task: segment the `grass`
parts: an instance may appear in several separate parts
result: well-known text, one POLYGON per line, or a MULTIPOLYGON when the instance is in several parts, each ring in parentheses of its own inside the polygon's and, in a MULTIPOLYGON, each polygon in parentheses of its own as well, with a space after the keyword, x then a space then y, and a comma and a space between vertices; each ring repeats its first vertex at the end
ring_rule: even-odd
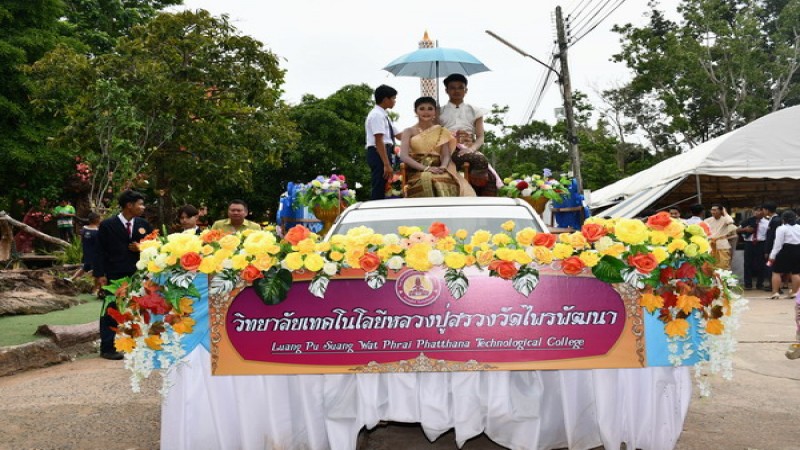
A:
POLYGON ((0 347, 23 344, 42 338, 33 334, 40 325, 72 325, 85 323, 99 320, 101 301, 88 293, 77 296, 87 302, 70 308, 39 315, 29 315, 7 316, 0 317, 0 347))

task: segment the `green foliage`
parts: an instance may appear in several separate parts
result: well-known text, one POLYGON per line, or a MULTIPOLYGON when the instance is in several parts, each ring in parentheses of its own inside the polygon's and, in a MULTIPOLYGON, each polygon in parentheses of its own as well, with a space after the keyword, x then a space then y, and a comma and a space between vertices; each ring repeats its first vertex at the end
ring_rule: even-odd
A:
POLYGON ((621 274, 622 270, 626 267, 625 263, 621 260, 605 254, 596 265, 592 268, 592 272, 595 277, 600 280, 610 284, 623 282, 624 280, 621 274))
POLYGON ((61 250, 54 252, 54 256, 56 256, 56 261, 58 265, 79 264, 82 262, 83 255, 82 248, 82 244, 80 238, 76 236, 72 240, 69 246, 61 250))
POLYGON ((262 272, 263 277, 255 280, 253 283, 253 287, 259 297, 267 305, 275 305, 280 303, 285 299, 292 284, 292 275, 290 271, 282 268, 273 267, 268 270, 262 272))

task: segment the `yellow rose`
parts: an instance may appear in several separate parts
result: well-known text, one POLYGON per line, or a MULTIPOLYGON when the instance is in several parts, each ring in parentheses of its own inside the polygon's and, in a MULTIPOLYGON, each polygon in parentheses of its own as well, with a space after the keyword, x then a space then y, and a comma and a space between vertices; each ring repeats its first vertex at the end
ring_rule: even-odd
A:
POLYGON ((384 247, 377 250, 377 254, 381 260, 382 261, 386 261, 394 255, 394 254, 389 247, 384 247))
POLYGON ((293 248, 302 254, 308 254, 314 251, 316 247, 315 241, 309 238, 306 238, 297 243, 297 245, 293 248))
POLYGON ((461 240, 465 240, 468 235, 468 234, 467 230, 463 229, 456 230, 455 237, 461 240))
POLYGON ((353 249, 348 249, 345 255, 345 260, 348 265, 353 268, 359 268, 360 264, 359 260, 365 253, 364 248, 357 248, 353 249))
POLYGON ((287 269, 293 271, 298 270, 303 267, 303 259, 302 255, 298 252, 292 252, 288 254, 284 259, 284 263, 287 269))
POLYGON ((258 254, 267 252, 268 248, 276 243, 276 239, 272 233, 257 230, 253 230, 246 238, 243 243, 243 247, 248 254, 258 254))
POLYGON ((683 251, 685 255, 689 257, 693 257, 697 256, 698 252, 698 246, 695 244, 690 244, 685 247, 683 251))
POLYGON ((644 243, 648 236, 648 228, 642 221, 634 219, 620 219, 614 228, 614 233, 618 239, 625 243, 633 245, 638 245, 644 243))
POLYGON ((383 235, 379 234, 372 234, 374 235, 370 236, 368 242, 372 245, 382 245, 384 240, 384 239, 383 235))
POLYGON ((231 257, 232 267, 235 270, 241 270, 245 268, 249 263, 246 255, 238 254, 231 257))
POLYGON ((443 251, 451 251, 456 247, 456 242, 454 238, 450 236, 446 236, 438 241, 436 244, 436 248, 443 251))
POLYGON ((623 253, 626 249, 624 245, 620 243, 615 243, 600 252, 603 256, 608 255, 617 258, 623 253))
POLYGON ((231 252, 237 248, 241 240, 235 235, 226 235, 219 240, 220 245, 223 249, 231 251, 231 252))
POLYGON ((533 260, 531 256, 523 250, 515 250, 514 253, 513 260, 523 265, 530 264, 533 260))
POLYGON ((448 268, 455 269, 460 269, 464 267, 467 262, 467 258, 465 255, 458 252, 448 252, 445 256, 445 264, 448 268))
POLYGON ((214 248, 210 245, 206 244, 201 249, 201 254, 205 256, 207 256, 213 253, 214 252, 214 248))
POLYGON ((220 249, 214 254, 214 258, 219 262, 229 258, 234 254, 231 250, 224 249, 220 249))
POLYGON ((483 230, 477 230, 473 235, 471 240, 471 244, 476 245, 489 242, 492 236, 490 232, 483 230))
POLYGON ((161 247, 162 244, 160 240, 156 239, 151 239, 153 240, 142 241, 139 243, 139 247, 140 251, 143 251, 150 248, 157 248, 161 247))
POLYGON ((465 252, 470 254, 474 252, 475 251, 475 247, 471 244, 465 244, 464 247, 465 252))
POLYGON ((304 264, 307 269, 314 272, 317 272, 321 270, 325 262, 323 258, 319 254, 315 253, 312 253, 307 255, 304 261, 304 264))
POLYGON ((265 254, 260 254, 251 262, 255 267, 262 271, 265 271, 272 267, 275 263, 274 258, 269 255, 265 254))
POLYGON ((315 251, 320 252, 326 252, 330 250, 332 245, 328 242, 320 242, 322 243, 317 243, 315 246, 315 251))
POLYGON ((615 244, 612 238, 608 236, 603 236, 594 243, 594 249, 602 253, 603 252, 615 244))
POLYGON ((693 236, 689 239, 692 243, 697 245, 699 253, 708 253, 710 249, 709 241, 703 236, 693 236))
POLYGON ((579 259, 588 267, 593 267, 597 265, 601 257, 598 252, 590 250, 580 252, 579 259))
POLYGON ((506 247, 502 247, 497 249, 496 254, 496 258, 504 261, 513 261, 515 254, 515 250, 506 247))
POLYGON ((668 244, 667 249, 670 253, 673 253, 677 251, 683 251, 687 245, 686 241, 682 239, 675 239, 668 244))
POLYGON ((568 235, 569 237, 569 243, 573 248, 578 249, 582 249, 588 247, 588 243, 582 233, 577 232, 568 235))
POLYGON ((471 266, 475 264, 477 260, 476 260, 475 256, 471 255, 467 255, 466 258, 466 266, 471 266))
POLYGON ((574 250, 572 246, 568 244, 560 243, 556 243, 553 248, 553 256, 558 259, 565 259, 573 255, 574 250))
POLYGON ((532 244, 533 240, 536 235, 536 231, 529 227, 527 227, 520 231, 516 235, 516 239, 518 243, 522 245, 529 246, 532 244))
POLYGON ((406 262, 408 266, 417 271, 429 271, 433 266, 429 259, 429 253, 432 249, 431 245, 424 243, 419 243, 411 246, 406 252, 406 262))
POLYGON ((501 228, 506 231, 510 232, 515 228, 515 224, 514 221, 510 220, 509 220, 501 224, 501 228))
POLYGON ((481 250, 476 253, 476 257, 478 265, 484 267, 489 265, 494 259, 494 252, 491 250, 481 250))
POLYGON ((705 232, 701 226, 697 224, 693 224, 686 227, 686 231, 690 233, 691 235, 696 236, 705 236, 705 232))
POLYGON ((216 272, 217 263, 216 258, 204 258, 197 270, 202 273, 209 274, 216 272))
POLYGON ((281 252, 281 248, 279 245, 275 244, 268 246, 266 250, 268 254, 275 255, 281 252))
POLYGON ((544 246, 535 246, 533 249, 535 259, 542 264, 550 264, 553 259, 553 255, 550 249, 544 246))
POLYGON ((669 255, 668 251, 663 247, 656 247, 652 249, 652 253, 658 263, 660 263, 667 259, 669 255))
POLYGON ((651 230, 649 239, 651 244, 656 245, 663 245, 668 241, 669 237, 665 232, 657 230, 651 230))
POLYGON ((685 229, 684 224, 678 220, 674 220, 663 230, 669 237, 676 238, 682 237, 685 229))
POLYGON ((341 261, 344 257, 344 254, 338 251, 331 251, 328 256, 330 260, 337 262, 341 261))
POLYGON ((164 269, 156 263, 155 260, 152 260, 148 262, 147 267, 147 271, 153 273, 159 273, 164 269))
POLYGON ((496 234, 491 238, 492 243, 496 246, 505 246, 511 243, 511 238, 509 235, 503 234, 496 234))
POLYGON ((171 266, 176 264, 178 262, 178 258, 173 253, 166 258, 166 262, 167 266, 171 266))

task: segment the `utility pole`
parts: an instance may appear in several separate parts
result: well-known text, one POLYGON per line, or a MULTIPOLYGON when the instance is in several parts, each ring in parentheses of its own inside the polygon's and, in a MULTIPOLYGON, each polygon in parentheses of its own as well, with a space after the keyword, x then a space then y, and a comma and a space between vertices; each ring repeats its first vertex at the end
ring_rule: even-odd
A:
POLYGON ((577 182, 578 192, 583 192, 583 188, 580 164, 580 157, 578 145, 577 133, 574 116, 570 76, 568 66, 567 55, 568 47, 561 7, 557 5, 556 10, 556 16, 557 38, 559 51, 558 56, 561 65, 560 80, 563 91, 563 98, 565 118, 567 127, 567 138, 570 146, 569 151, 573 175, 577 182))

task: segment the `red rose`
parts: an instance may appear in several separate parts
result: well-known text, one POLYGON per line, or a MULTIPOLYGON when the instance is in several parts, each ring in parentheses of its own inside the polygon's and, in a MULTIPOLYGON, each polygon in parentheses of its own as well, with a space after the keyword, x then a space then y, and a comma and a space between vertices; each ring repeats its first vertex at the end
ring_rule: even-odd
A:
POLYGON ((562 270, 565 274, 570 275, 577 275, 582 272, 585 266, 584 262, 580 258, 576 256, 572 256, 567 258, 562 261, 562 270))
POLYGON ((533 240, 533 244, 536 246, 543 246, 548 248, 552 248, 556 241, 556 236, 552 234, 548 233, 537 233, 533 240))
POLYGON ((429 233, 438 238, 443 238, 448 235, 450 231, 444 223, 438 222, 433 222, 429 228, 429 233))
POLYGON ((301 225, 296 225, 290 229, 284 237, 284 239, 292 245, 297 245, 301 241, 309 237, 311 233, 308 229, 301 225))
POLYGON ((249 283, 251 283, 255 280, 263 277, 263 273, 258 268, 251 264, 244 268, 241 274, 242 279, 249 283))
POLYGON ((194 252, 188 252, 181 256, 180 260, 180 264, 183 269, 189 271, 193 271, 197 270, 200 265, 202 261, 202 257, 198 253, 194 252))
POLYGON ((599 224, 593 223, 582 225, 581 232, 588 242, 595 242, 607 234, 607 232, 604 226, 599 224))
POLYGON ((362 270, 366 272, 373 272, 377 270, 380 265, 381 261, 379 256, 373 252, 365 253, 365 254, 359 258, 359 264, 362 270))
POLYGON ((628 258, 628 263, 636 268, 641 273, 647 274, 653 271, 658 265, 656 258, 652 254, 648 253, 649 254, 642 254, 630 255, 628 258))
POLYGON ((688 279, 692 279, 695 277, 697 270, 693 265, 685 261, 678 269, 675 276, 677 278, 684 279, 684 278, 688 279))
POLYGON ((512 261, 495 260, 490 263, 488 267, 490 271, 495 271, 498 276, 504 279, 511 279, 517 274, 518 270, 516 266, 512 261))
POLYGON ((657 230, 662 230, 671 224, 672 220, 668 212, 663 211, 656 214, 649 216, 647 220, 647 225, 651 228, 657 230))
POLYGON ((529 184, 525 181, 524 180, 517 183, 516 188, 521 191, 528 188, 529 186, 529 184))
POLYGON ((706 235, 707 236, 711 236, 711 233, 710 228, 708 224, 704 222, 699 222, 698 224, 704 231, 706 235))

